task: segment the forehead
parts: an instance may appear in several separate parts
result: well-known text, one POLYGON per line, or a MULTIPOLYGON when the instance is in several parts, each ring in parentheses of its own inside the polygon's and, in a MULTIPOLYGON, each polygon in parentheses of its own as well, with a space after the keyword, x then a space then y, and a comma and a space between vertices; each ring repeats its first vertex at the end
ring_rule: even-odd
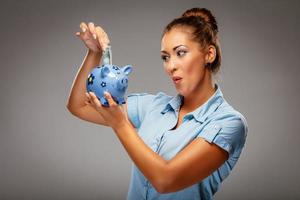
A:
POLYGON ((166 32, 162 38, 161 43, 161 49, 164 50, 172 49, 175 46, 181 45, 192 46, 197 46, 198 44, 198 43, 192 40, 192 30, 189 28, 183 27, 177 28, 177 27, 172 29, 168 32, 166 32))

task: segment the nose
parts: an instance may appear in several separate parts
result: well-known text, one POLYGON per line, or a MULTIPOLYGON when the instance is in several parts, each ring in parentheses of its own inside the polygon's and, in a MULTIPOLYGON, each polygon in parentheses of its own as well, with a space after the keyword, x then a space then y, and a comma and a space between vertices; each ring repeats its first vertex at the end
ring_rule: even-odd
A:
POLYGON ((175 60, 170 58, 169 62, 167 64, 167 70, 170 74, 174 73, 174 70, 175 72, 178 68, 178 64, 175 60))

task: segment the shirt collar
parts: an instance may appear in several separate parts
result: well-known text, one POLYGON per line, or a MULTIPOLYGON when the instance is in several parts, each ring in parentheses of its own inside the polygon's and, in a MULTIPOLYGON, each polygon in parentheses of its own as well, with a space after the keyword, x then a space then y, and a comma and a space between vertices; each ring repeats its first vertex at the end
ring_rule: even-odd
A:
MULTIPOLYGON (((215 92, 206 102, 193 111, 185 115, 189 115, 192 116, 198 121, 202 123, 206 120, 208 116, 212 113, 220 106, 223 101, 223 95, 219 85, 217 84, 215 84, 216 91, 215 92)), ((163 114, 171 110, 178 112, 183 99, 183 96, 179 94, 178 94, 170 100, 166 105, 161 112, 163 114)))

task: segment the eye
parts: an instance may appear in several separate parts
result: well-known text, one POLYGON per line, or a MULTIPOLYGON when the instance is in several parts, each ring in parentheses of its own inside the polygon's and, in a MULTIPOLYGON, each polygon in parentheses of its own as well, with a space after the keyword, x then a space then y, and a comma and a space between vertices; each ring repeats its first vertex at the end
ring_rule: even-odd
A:
POLYGON ((161 55, 161 59, 165 62, 167 61, 168 57, 169 56, 163 55, 161 55))
POLYGON ((185 55, 185 53, 186 53, 188 52, 184 50, 180 50, 178 51, 177 52, 177 56, 181 57, 185 55))

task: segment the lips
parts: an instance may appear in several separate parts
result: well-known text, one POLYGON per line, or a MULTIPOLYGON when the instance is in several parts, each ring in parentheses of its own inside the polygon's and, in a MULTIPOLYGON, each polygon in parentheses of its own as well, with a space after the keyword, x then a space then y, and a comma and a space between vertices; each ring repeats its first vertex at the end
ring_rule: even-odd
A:
POLYGON ((177 76, 173 76, 172 79, 173 81, 176 85, 180 83, 182 78, 177 76))
POLYGON ((178 76, 173 76, 172 79, 173 81, 177 81, 183 78, 180 77, 178 76))

